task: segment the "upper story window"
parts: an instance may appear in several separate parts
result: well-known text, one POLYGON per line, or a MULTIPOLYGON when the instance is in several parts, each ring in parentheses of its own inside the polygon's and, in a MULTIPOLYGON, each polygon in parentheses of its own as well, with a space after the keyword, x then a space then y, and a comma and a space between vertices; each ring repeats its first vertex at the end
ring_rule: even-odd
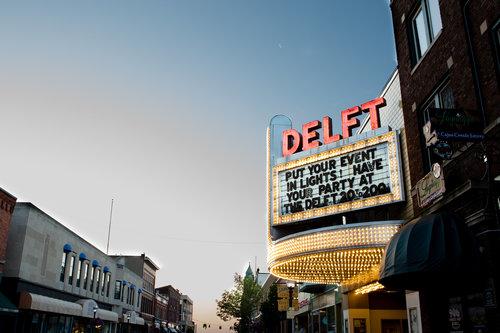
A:
POLYGON ((95 291, 98 295, 99 293, 100 287, 101 269, 99 268, 97 268, 96 277, 96 287, 95 291))
POLYGON ((90 274, 90 281, 89 290, 92 291, 93 291, 94 287, 94 279, 95 267, 94 265, 91 269, 90 274))
POLYGON ((127 284, 127 283, 124 279, 123 281, 123 287, 121 295, 121 299, 122 303, 124 301, 125 287, 127 284))
MULTIPOLYGON (((450 84, 445 80, 431 95, 427 102, 422 106, 423 125, 430 120, 429 111, 431 108, 444 109, 454 109, 454 103, 453 92, 450 84)), ((440 139, 439 144, 427 148, 424 142, 424 146, 428 149, 424 149, 424 159, 425 163, 424 166, 425 170, 430 171, 432 164, 441 162, 446 159, 448 159, 453 151, 453 145, 449 142, 440 139)))
POLYGON ((441 18, 438 0, 421 0, 419 6, 412 16, 410 29, 411 33, 412 47, 412 60, 415 65, 418 61, 425 53, 442 28, 441 18))
POLYGON ((500 71, 500 20, 498 20, 492 29, 494 44, 498 70, 500 71))
POLYGON ((66 269, 68 254, 72 251, 72 247, 68 244, 65 244, 63 248, 62 259, 61 264, 60 281, 63 282, 64 282, 66 269))
POLYGON ((128 304, 132 305, 134 304, 135 296, 135 286, 133 285, 131 285, 130 290, 130 295, 131 293, 130 298, 128 304))
POLYGON ((114 299, 118 299, 118 301, 121 297, 121 291, 122 281, 118 280, 115 281, 114 299))
POLYGON ((103 297, 105 293, 106 293, 106 297, 109 297, 110 282, 111 278, 111 273, 108 267, 106 266, 104 266, 103 271, 105 278, 103 278, 102 286, 101 290, 101 294, 103 297), (104 290, 106 287, 106 292, 104 290))
POLYGON ((76 283, 76 287, 80 287, 81 280, 82 266, 82 262, 83 264, 82 260, 79 260, 78 265, 77 273, 76 278, 77 276, 76 283))
POLYGON ((70 258, 70 262, 68 276, 68 284, 70 285, 74 284, 73 283, 74 270, 75 258, 76 260, 75 255, 71 255, 70 258))
POLYGON ((83 289, 86 290, 87 288, 88 279, 89 269, 89 263, 87 260, 84 265, 83 276, 83 289))
POLYGON ((76 287, 80 287, 82 279, 82 270, 84 262, 87 259, 85 253, 81 252, 79 256, 77 273, 76 278, 76 287))
POLYGON ((62 257, 61 268, 60 277, 60 281, 63 282, 64 282, 65 272, 66 268, 67 252, 63 252, 62 257))

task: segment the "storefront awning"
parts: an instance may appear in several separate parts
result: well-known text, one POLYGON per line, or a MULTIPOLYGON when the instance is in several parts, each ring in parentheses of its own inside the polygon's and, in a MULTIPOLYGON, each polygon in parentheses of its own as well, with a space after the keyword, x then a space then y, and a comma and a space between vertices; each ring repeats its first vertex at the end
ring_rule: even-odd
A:
POLYGON ((324 284, 319 284, 305 283, 300 286, 299 291, 301 292, 314 294, 315 293, 321 293, 325 291, 328 285, 324 284))
POLYGON ((404 226, 399 232, 394 235, 385 250, 380 267, 379 282, 389 288, 415 290, 434 288, 446 289, 468 284, 479 275, 480 267, 479 250, 474 236, 461 218, 453 214, 443 212, 425 216, 419 220, 413 221, 404 226))
POLYGON ((99 318, 105 321, 116 322, 118 322, 119 317, 117 313, 115 312, 102 309, 98 309, 96 315, 99 318))
POLYGON ((45 296, 34 294, 27 292, 20 292, 19 309, 28 309, 40 311, 56 313, 73 316, 82 316, 82 306, 76 303, 69 302, 45 296))
POLYGON ((17 313, 18 311, 17 307, 11 302, 10 301, 4 294, 0 292, 0 312, 6 313, 4 312, 13 313, 17 313))

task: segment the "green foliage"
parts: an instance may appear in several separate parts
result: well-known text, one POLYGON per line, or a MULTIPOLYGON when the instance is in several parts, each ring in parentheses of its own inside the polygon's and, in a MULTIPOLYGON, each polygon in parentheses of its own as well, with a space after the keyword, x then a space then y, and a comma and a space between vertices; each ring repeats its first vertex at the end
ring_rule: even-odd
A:
POLYGON ((186 333, 194 333, 194 331, 193 327, 189 327, 186 329, 186 333))
POLYGON ((279 324, 285 313, 278 311, 277 285, 273 284, 270 287, 267 299, 261 303, 260 307, 261 315, 261 319, 263 323, 266 330, 267 331, 275 332, 279 331, 279 324))
POLYGON ((262 294, 261 287, 251 278, 242 278, 237 272, 234 276, 234 288, 228 291, 224 291, 221 297, 221 300, 216 300, 217 306, 217 314, 222 320, 227 321, 233 318, 237 320, 235 327, 239 333, 249 333, 252 316, 256 313, 258 304, 262 294))

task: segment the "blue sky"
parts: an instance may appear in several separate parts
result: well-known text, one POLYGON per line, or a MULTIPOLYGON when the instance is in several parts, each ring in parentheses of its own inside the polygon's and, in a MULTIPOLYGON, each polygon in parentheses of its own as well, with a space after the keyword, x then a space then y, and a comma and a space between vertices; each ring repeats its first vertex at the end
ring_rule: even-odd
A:
POLYGON ((289 115, 297 129, 304 123, 330 115, 340 133, 340 111, 376 98, 396 66, 390 9, 387 1, 339 1, 335 0, 293 1, 235 1, 231 0, 163 1, 0 1, 0 126, 4 160, 0 186, 24 201, 32 202, 105 252, 111 198, 115 200, 110 249, 113 253, 147 253, 160 267, 158 285, 172 284, 195 301, 195 320, 219 324, 215 314, 215 299, 231 285, 233 272, 244 273, 249 261, 266 271, 265 132, 270 119, 277 114, 289 115))

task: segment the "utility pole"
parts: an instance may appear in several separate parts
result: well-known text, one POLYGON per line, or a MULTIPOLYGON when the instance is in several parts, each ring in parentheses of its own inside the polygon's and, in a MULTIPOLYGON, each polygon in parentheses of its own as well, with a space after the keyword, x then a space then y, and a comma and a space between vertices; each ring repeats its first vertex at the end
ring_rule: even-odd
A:
POLYGON ((109 248, 110 237, 111 227, 112 217, 113 205, 114 199, 112 199, 111 203, 110 216, 108 232, 107 246, 106 253, 108 256, 109 248))

